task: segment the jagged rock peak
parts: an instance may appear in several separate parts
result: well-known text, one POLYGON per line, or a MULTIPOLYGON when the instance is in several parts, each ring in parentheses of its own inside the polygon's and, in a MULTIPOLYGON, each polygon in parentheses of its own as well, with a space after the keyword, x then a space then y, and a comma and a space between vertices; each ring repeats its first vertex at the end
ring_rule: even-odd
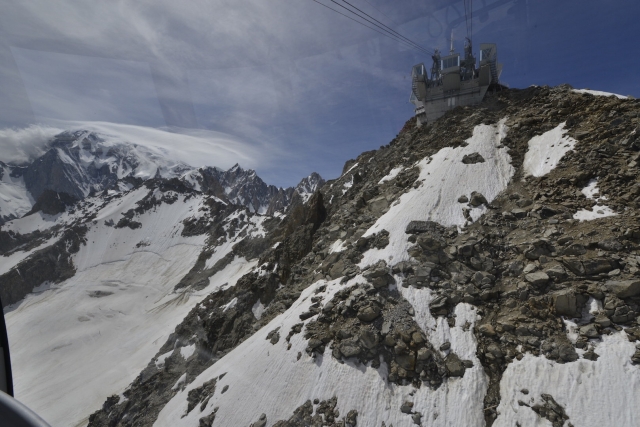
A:
POLYGON ((119 141, 108 140, 97 133, 85 130, 63 132, 55 136, 49 145, 49 149, 44 154, 33 161, 23 172, 24 182, 29 192, 36 200, 46 189, 60 193, 64 192, 78 199, 114 186, 119 180, 129 177, 136 177, 144 180, 157 177, 170 178, 176 177, 193 168, 185 164, 162 156, 145 146, 119 141))
POLYGON ((304 202, 324 182, 319 175, 313 174, 303 180, 297 187, 281 188, 266 184, 253 169, 244 169, 237 163, 227 170, 212 166, 196 168, 175 159, 163 149, 135 143, 89 130, 68 130, 55 135, 45 147, 47 151, 27 165, 0 165, 0 193, 7 195, 21 189, 21 194, 11 194, 11 202, 0 202, 0 222, 20 217, 33 208, 35 202, 47 191, 59 194, 67 194, 73 199, 80 200, 103 191, 116 192, 127 191, 149 179, 179 179, 192 189, 209 193, 226 203, 245 206, 255 213, 272 214, 285 211, 293 202, 298 203, 295 193, 300 196, 300 201, 304 202))
POLYGON ((308 176, 302 179, 299 184, 295 188, 296 192, 303 197, 304 201, 305 201, 315 192, 319 189, 325 184, 325 181, 318 173, 314 172, 308 176))

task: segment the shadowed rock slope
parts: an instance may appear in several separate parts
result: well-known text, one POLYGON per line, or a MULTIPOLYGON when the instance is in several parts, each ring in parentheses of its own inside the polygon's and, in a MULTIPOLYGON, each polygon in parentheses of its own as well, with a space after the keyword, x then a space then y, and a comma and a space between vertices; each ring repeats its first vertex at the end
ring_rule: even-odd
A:
POLYGON ((418 129, 411 118, 392 143, 347 162, 342 176, 323 185, 307 202, 294 208, 259 241, 245 240, 237 249, 260 252, 257 267, 232 287, 210 294, 190 312, 138 378, 120 396, 112 396, 90 417, 89 426, 215 425, 294 426, 528 425, 543 417, 556 426, 598 425, 599 403, 588 396, 598 394, 561 378, 578 378, 585 371, 601 385, 625 389, 615 425, 636 425, 639 420, 635 407, 624 407, 624 399, 640 399, 640 257, 639 104, 636 100, 576 93, 568 85, 555 88, 539 87, 493 93, 479 106, 454 109, 436 122, 418 129), (232 360, 259 365, 249 387, 236 370, 218 373, 215 366, 234 366, 232 360), (345 373, 340 383, 314 373, 328 366, 345 373), (345 390, 372 372, 373 390, 345 390), (267 405, 270 395, 292 388, 300 391, 291 399, 273 397, 278 405, 267 405), (276 382, 290 370, 307 373, 281 387, 276 382), (267 357, 270 352, 292 356, 281 366, 267 357), (178 349, 194 345, 196 350, 186 358, 178 349), (161 354, 166 356, 160 368, 156 360, 161 354))

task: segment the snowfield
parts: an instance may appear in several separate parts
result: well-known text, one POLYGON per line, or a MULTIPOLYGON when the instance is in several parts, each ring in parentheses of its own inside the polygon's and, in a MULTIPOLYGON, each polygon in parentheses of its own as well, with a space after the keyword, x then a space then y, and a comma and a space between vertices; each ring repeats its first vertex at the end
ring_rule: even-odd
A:
MULTIPOLYGON (((133 207, 149 190, 143 187, 114 200, 99 210, 86 235, 86 243, 72 259, 77 270, 75 276, 59 284, 46 286, 39 292, 30 294, 22 301, 7 310, 6 317, 12 353, 16 397, 38 413, 51 424, 72 426, 86 424, 89 415, 101 406, 107 396, 121 393, 149 362, 174 329, 192 308, 215 288, 224 285, 231 286, 256 264, 239 258, 210 278, 210 286, 196 293, 187 289, 175 292, 174 287, 193 266, 205 243, 206 236, 181 237, 182 221, 198 211, 202 203, 201 195, 186 200, 181 196, 172 204, 164 203, 136 217, 143 226, 133 230, 126 227, 117 229, 104 223, 111 220, 117 223, 122 213, 133 207)), ((28 228, 52 223, 37 214, 14 222, 16 228, 21 222, 28 228)), ((228 244, 220 255, 225 256, 232 248, 228 244)))
POLYGON ((541 394, 549 394, 564 408, 573 426, 588 427, 619 426, 640 426, 640 412, 636 409, 640 398, 640 370, 629 362, 635 350, 635 344, 629 341, 623 331, 609 336, 603 336, 603 341, 595 344, 595 351, 600 356, 597 361, 580 359, 572 363, 559 364, 542 357, 536 357, 530 354, 525 355, 522 360, 509 364, 502 378, 500 385, 502 399, 498 409, 499 415, 494 424, 495 427, 511 427, 515 425, 527 426, 550 425, 548 421, 541 419, 530 407, 518 405, 518 400, 530 405, 543 403, 541 394), (528 390, 528 394, 521 393, 523 389, 528 390))
POLYGON ((620 99, 627 99, 628 97, 626 96, 608 92, 594 90, 584 89, 574 89, 573 92, 585 94, 590 94, 596 96, 614 96, 620 99))
POLYGON ((26 189, 23 178, 21 177, 11 177, 9 168, 4 167, 0 164, 0 218, 9 218, 11 217, 18 218, 30 211, 35 202, 26 189))
POLYGON ((539 136, 534 136, 529 142, 529 148, 525 155, 523 166, 526 175, 531 175, 535 177, 539 177, 547 174, 556 167, 563 156, 574 148, 577 141, 570 137, 565 136, 566 131, 564 128, 567 122, 563 122, 555 128, 539 136))
MULTIPOLYGON (((386 248, 368 250, 359 265, 363 267, 370 265, 381 259, 393 264, 409 258, 407 250, 410 245, 404 230, 408 223, 414 220, 431 220, 446 226, 462 226, 467 222, 462 212, 466 205, 456 201, 462 195, 470 196, 472 192, 480 192, 490 202, 502 191, 506 188, 515 171, 506 147, 500 144, 507 133, 506 119, 502 119, 497 125, 479 125, 474 128, 472 137, 467 140, 467 146, 455 148, 447 147, 442 149, 431 158, 426 158, 416 163, 420 170, 419 181, 423 181, 422 185, 403 194, 397 202, 365 233, 364 237, 377 233, 383 229, 388 231, 390 243, 386 248), (473 164, 462 163, 463 156, 477 152, 484 158, 484 162, 473 164)), ((471 217, 475 220, 485 213, 486 207, 482 206, 471 210, 471 217)))
POLYGON ((582 209, 574 214, 573 218, 582 221, 587 221, 617 215, 617 213, 607 206, 600 206, 598 205, 593 207, 591 211, 584 209, 582 209))
POLYGON ((605 196, 594 197, 600 193, 597 184, 597 179, 591 179, 587 186, 581 190, 587 199, 595 200, 598 204, 592 207, 592 210, 582 209, 574 214, 573 218, 582 221, 587 221, 617 215, 617 213, 607 206, 600 203, 608 198, 605 196))
POLYGON ((400 167, 393 168, 387 175, 380 179, 378 183, 379 185, 384 183, 385 182, 393 180, 404 168, 402 166, 398 166, 400 167))
MULTIPOLYGON (((158 427, 198 426, 198 420, 212 412, 218 406, 214 425, 227 426, 247 426, 256 421, 262 413, 267 414, 268 426, 281 419, 288 419, 296 408, 309 399, 329 399, 336 395, 341 417, 354 408, 358 413, 358 425, 367 426, 393 425, 397 427, 415 426, 410 415, 400 412, 400 406, 407 400, 414 402, 413 410, 423 413, 423 425, 435 426, 484 426, 482 399, 476 398, 485 394, 487 383, 483 369, 475 355, 476 344, 472 328, 464 332, 459 325, 451 329, 443 319, 436 321, 428 312, 429 290, 412 290, 422 295, 416 296, 413 302, 424 311, 420 316, 428 336, 434 338, 433 345, 451 339, 452 348, 457 354, 474 362, 474 367, 467 370, 463 378, 449 378, 435 391, 427 387, 399 386, 387 382, 387 367, 383 361, 379 369, 357 365, 350 361, 341 364, 331 356, 331 350, 327 347, 324 354, 314 359, 306 354, 307 342, 301 333, 291 337, 291 349, 287 350, 287 342, 283 338, 273 346, 266 337, 270 331, 280 326, 280 335, 288 333, 293 325, 300 322, 299 315, 309 309, 311 296, 320 295, 328 302, 339 289, 363 280, 359 275, 342 286, 339 280, 328 282, 322 280, 308 287, 291 307, 198 376, 165 406, 154 425, 158 427), (189 392, 207 382, 224 374, 223 378, 216 383, 216 391, 202 412, 198 405, 187 415, 187 397, 189 392), (324 284, 327 288, 322 292, 314 294, 324 284), (225 393, 221 392, 225 385, 230 386, 225 393)), ((475 308, 462 303, 456 310, 459 324, 469 321, 473 325, 476 319, 475 308)))

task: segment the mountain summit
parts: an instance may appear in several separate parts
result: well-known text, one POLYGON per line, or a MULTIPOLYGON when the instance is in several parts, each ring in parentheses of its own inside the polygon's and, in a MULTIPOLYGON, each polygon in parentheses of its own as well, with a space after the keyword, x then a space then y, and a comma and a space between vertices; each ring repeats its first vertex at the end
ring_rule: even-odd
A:
MULTIPOLYGON (((50 192, 66 195, 68 199, 79 200, 106 191, 111 193, 127 191, 147 180, 155 178, 169 179, 176 178, 191 188, 212 193, 225 202, 246 206, 254 212, 273 214, 289 207, 295 192, 304 200, 309 197, 309 178, 304 178, 298 186, 284 189, 268 185, 258 177, 254 170, 244 170, 237 164, 226 171, 213 167, 197 168, 172 159, 170 155, 144 145, 120 141, 115 142, 99 133, 85 130, 63 132, 54 137, 43 154, 26 165, 13 165, 0 162, 0 194, 4 195, 0 204, 0 223, 19 217, 30 211, 42 195, 49 197, 50 192)), ((324 182, 318 174, 314 174, 315 185, 324 182)))
POLYGON ((388 145, 348 161, 340 178, 323 183, 313 174, 291 192, 276 192, 269 203, 289 204, 272 215, 259 190, 249 194, 234 190, 231 181, 256 189, 262 188, 249 171, 204 169, 192 179, 158 177, 112 195, 88 196, 53 220, 39 212, 2 225, 3 264, 2 289, 28 279, 35 289, 8 308, 7 319, 15 352, 18 396, 53 423, 98 426, 407 426, 566 426, 639 425, 640 415, 633 404, 640 399, 640 178, 640 105, 636 100, 574 90, 565 86, 507 89, 489 94, 479 106, 452 109, 437 121, 418 128, 412 118, 388 145))

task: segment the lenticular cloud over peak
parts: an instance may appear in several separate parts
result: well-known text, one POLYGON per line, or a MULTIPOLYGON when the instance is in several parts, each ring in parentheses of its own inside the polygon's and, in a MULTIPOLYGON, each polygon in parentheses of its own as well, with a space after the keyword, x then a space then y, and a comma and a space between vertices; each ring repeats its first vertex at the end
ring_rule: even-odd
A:
POLYGON ((42 154, 46 149, 47 145, 54 136, 62 131, 61 129, 45 125, 31 125, 24 128, 8 128, 0 129, 0 150, 2 153, 2 161, 9 163, 22 164, 34 159, 42 154))
POLYGON ((141 145, 175 161, 182 162, 194 167, 205 166, 217 166, 225 169, 239 163, 246 167, 255 167, 268 161, 267 153, 260 152, 261 148, 247 143, 225 133, 213 131, 173 128, 155 128, 126 124, 103 122, 74 122, 70 121, 58 126, 70 130, 85 130, 98 133, 108 143, 128 143, 141 145))
POLYGON ((271 157, 268 152, 274 152, 273 147, 267 152, 263 147, 250 144, 230 135, 217 131, 170 128, 156 128, 118 123, 98 122, 55 121, 52 125, 44 124, 31 125, 24 128, 8 128, 0 129, 0 148, 3 154, 2 160, 7 163, 18 164, 28 163, 44 153, 54 136, 66 130, 71 131, 83 130, 97 133, 107 144, 132 144, 142 146, 162 157, 195 167, 206 166, 215 166, 226 169, 238 163, 246 167, 253 168, 267 164, 271 157))

